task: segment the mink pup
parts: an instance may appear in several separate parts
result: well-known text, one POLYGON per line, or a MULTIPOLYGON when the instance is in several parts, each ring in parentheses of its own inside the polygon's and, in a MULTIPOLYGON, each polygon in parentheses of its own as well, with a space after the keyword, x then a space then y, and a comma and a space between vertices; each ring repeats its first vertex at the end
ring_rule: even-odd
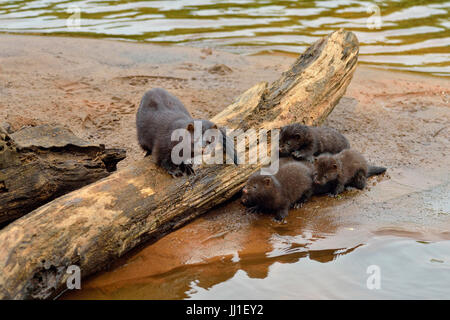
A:
POLYGON ((387 168, 368 165, 364 157, 357 151, 350 149, 346 149, 335 155, 327 154, 322 155, 317 158, 314 163, 313 177, 314 189, 322 189, 322 192, 330 192, 334 195, 341 193, 345 188, 347 186, 351 186, 361 190, 365 188, 367 178, 374 175, 380 174, 385 172, 387 168))
MULTIPOLYGON (((194 155, 194 121, 201 121, 202 127, 202 137, 205 132, 210 129, 218 129, 216 125, 210 121, 204 120, 193 119, 185 107, 179 99, 162 88, 155 88, 146 92, 141 101, 137 112, 136 119, 137 134, 139 145, 147 152, 146 156, 151 155, 155 157, 157 164, 164 168, 174 177, 180 176, 184 173, 189 174, 193 173, 192 164, 187 163, 194 155), (173 147, 181 141, 171 141, 172 132, 177 129, 186 129, 191 138, 191 154, 183 154, 180 151, 180 156, 183 160, 178 166, 172 162, 171 156, 173 147)), ((223 141, 221 141, 227 154, 233 155, 233 159, 236 164, 236 154, 234 151, 234 142, 228 139, 223 129, 219 129, 222 134, 223 141)), ((209 140, 202 139, 201 144, 203 150, 213 143, 213 136, 209 140)))
POLYGON ((312 194, 312 185, 311 170, 303 164, 294 160, 280 166, 278 172, 274 175, 262 175, 259 171, 251 175, 242 191, 241 201, 243 205, 263 212, 271 213, 275 213, 275 219, 281 221, 288 215, 289 208, 295 204, 307 200, 312 194))
POLYGON ((296 160, 306 160, 311 161, 312 157, 324 153, 336 154, 345 149, 350 148, 350 145, 346 137, 336 130, 328 127, 316 127, 303 125, 299 123, 292 124, 282 127, 280 133, 280 156, 288 156, 292 155, 296 160))

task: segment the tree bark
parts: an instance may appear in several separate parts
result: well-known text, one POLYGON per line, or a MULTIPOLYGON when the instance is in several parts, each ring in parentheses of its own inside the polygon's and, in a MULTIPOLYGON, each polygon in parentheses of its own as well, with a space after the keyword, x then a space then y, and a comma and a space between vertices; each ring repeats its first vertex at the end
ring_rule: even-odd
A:
POLYGON ((41 126, 22 129, 12 134, 0 130, 0 225, 18 218, 48 202, 62 195, 87 185, 107 176, 116 169, 116 163, 125 158, 125 150, 113 149, 107 149, 102 145, 90 144, 78 138, 65 128, 49 126, 41 126))
MULTIPOLYGON (((66 288, 66 281, 70 275, 65 273, 69 265, 79 265, 83 277, 103 269, 111 262, 138 245, 156 236, 178 227, 237 193, 251 174, 260 168, 262 164, 246 165, 204 165, 197 169, 195 175, 173 179, 163 170, 155 166, 149 157, 113 174, 106 178, 55 200, 12 223, 0 232, 0 297, 13 299, 34 298, 51 298, 66 288)), ((272 84, 260 83, 245 92, 232 104, 211 120, 219 125, 234 129, 261 128, 271 129, 295 122, 302 122, 309 125, 321 123, 332 110, 346 90, 356 67, 358 52, 358 42, 353 33, 339 30, 321 39, 308 48, 280 79, 272 84)))

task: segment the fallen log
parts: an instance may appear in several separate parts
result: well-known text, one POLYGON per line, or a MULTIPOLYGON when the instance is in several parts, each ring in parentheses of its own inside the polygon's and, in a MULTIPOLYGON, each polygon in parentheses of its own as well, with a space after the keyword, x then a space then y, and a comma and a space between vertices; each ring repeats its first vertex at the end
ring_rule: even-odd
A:
MULTIPOLYGON (((113 174, 106 178, 55 200, 12 223, 0 232, 0 297, 10 299, 38 298, 43 299, 53 297, 65 289, 69 275, 65 272, 70 265, 80 266, 83 277, 105 268, 110 263, 136 246, 183 224, 229 198, 240 190, 250 174, 259 169, 262 164, 244 165, 204 165, 196 170, 196 175, 174 179, 155 165, 149 157, 113 174)), ((297 121, 312 125, 321 123, 332 110, 344 93, 356 67, 358 55, 358 42, 353 33, 339 30, 316 42, 273 84, 260 83, 245 92, 232 104, 211 120, 229 128, 274 128, 297 121)))
POLYGON ((116 170, 116 166, 119 161, 125 158, 125 150, 119 149, 105 149, 104 145, 91 144, 78 138, 70 131, 62 127, 45 125, 41 126, 24 128, 9 135, 5 130, 0 131, 0 225, 16 219, 58 197, 108 176, 112 172, 116 170))

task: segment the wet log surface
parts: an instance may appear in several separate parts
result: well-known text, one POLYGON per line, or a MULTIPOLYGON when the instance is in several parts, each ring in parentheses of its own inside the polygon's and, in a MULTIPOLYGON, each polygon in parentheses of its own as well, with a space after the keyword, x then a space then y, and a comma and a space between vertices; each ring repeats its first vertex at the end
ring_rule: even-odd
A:
MULTIPOLYGON (((196 169, 196 175, 174 179, 155 165, 149 157, 113 174, 102 180, 56 199, 14 222, 0 232, 0 267, 2 271, 0 278, 0 297, 14 299, 35 298, 44 299, 53 297, 65 289, 69 275, 66 271, 69 265, 79 265, 83 277, 107 267, 110 263, 138 245, 178 227, 236 194, 251 174, 260 168, 262 164, 244 165, 204 165, 196 169)), ((274 84, 260 83, 245 92, 231 105, 211 120, 218 124, 233 129, 263 128, 270 129, 295 122, 310 124, 320 124, 332 110, 344 93, 356 67, 358 55, 358 42, 353 33, 340 30, 333 33, 312 45, 274 84)))
POLYGON ((62 127, 46 126, 25 128, 9 135, 4 129, 0 133, 0 225, 16 219, 58 197, 108 176, 112 172, 116 170, 116 166, 119 161, 125 158, 125 151, 120 149, 107 149, 102 145, 91 144, 78 138, 70 131, 62 127))

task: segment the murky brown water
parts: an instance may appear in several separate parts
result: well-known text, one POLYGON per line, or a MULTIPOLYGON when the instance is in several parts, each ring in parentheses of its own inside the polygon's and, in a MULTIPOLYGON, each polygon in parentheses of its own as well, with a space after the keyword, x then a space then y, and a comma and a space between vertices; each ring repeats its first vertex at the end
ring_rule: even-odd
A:
POLYGON ((398 169, 390 171, 388 176, 372 179, 366 191, 349 190, 339 198, 316 197, 298 210, 291 211, 286 224, 277 224, 270 217, 246 213, 237 200, 219 208, 123 259, 111 271, 103 273, 85 282, 82 291, 64 295, 69 299, 271 299, 328 298, 450 298, 450 186, 447 176, 409 169, 398 169), (372 273, 371 267, 380 271, 380 289, 368 289, 367 282, 372 273))
POLYGON ((219 48, 223 50, 247 54, 274 51, 299 53, 320 37, 340 28, 345 28, 356 33, 361 44, 360 61, 376 66, 450 76, 450 45, 449 14, 450 2, 443 0, 362 1, 358 0, 323 1, 274 1, 236 0, 228 1, 216 0, 136 1, 70 1, 22 0, 18 1, 1 1, 0 6, 0 32, 10 32, 84 36, 219 48), (72 25, 79 18, 80 26, 69 29, 66 24, 72 25))

